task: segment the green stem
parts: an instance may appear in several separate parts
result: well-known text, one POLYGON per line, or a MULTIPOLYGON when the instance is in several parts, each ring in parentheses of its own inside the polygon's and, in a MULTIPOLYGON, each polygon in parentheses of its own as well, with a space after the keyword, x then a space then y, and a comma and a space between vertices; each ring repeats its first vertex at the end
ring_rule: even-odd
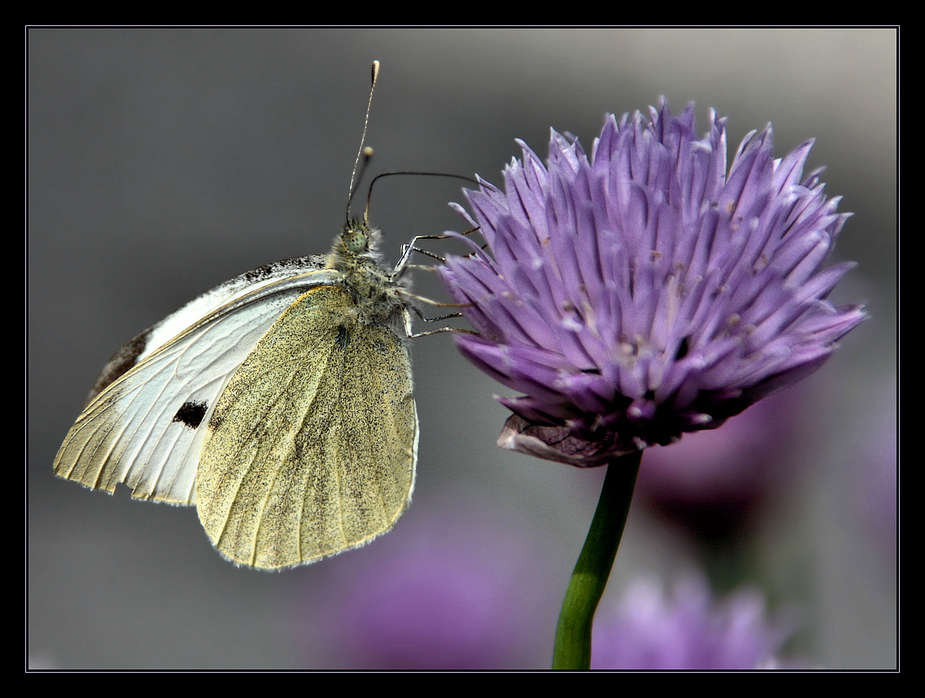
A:
POLYGON ((563 603, 556 632, 553 662, 553 669, 589 669, 591 656, 591 633, 594 614, 607 583, 622 535, 629 510, 642 453, 638 451, 619 458, 609 465, 596 511, 582 551, 572 574, 563 603))

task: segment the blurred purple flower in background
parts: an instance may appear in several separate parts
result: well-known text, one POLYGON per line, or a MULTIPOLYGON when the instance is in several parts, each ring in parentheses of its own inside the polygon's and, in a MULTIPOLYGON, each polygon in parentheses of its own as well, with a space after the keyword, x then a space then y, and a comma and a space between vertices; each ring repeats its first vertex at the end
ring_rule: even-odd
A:
POLYGON ((449 505, 437 515, 419 517, 403 524, 403 536, 393 536, 365 554, 345 560, 351 570, 333 576, 323 592, 324 604, 313 601, 310 608, 325 607, 324 619, 315 614, 305 622, 305 628, 320 628, 320 646, 311 650, 325 668, 418 669, 516 668, 543 665, 548 659, 548 633, 537 627, 537 607, 543 607, 542 597, 552 593, 541 572, 545 567, 544 555, 529 536, 518 536, 516 524, 487 512, 461 511, 449 505))
POLYGON ((713 539, 738 531, 779 493, 787 491, 797 480, 798 451, 804 440, 804 430, 820 427, 807 419, 811 401, 803 387, 795 386, 761 401, 748 410, 732 418, 720 429, 689 434, 678 443, 667 447, 653 447, 647 450, 645 466, 640 470, 635 494, 651 507, 691 532, 713 539))
POLYGON ((756 591, 739 591, 720 602, 715 601, 705 583, 698 577, 691 577, 677 583, 669 596, 655 580, 639 580, 632 584, 618 606, 609 613, 602 610, 595 621, 592 669, 740 669, 773 668, 778 665, 777 653, 790 633, 786 623, 767 620, 763 595, 756 591))
POLYGON ((858 431, 865 434, 864 446, 848 456, 853 460, 854 480, 854 496, 861 520, 873 543, 891 563, 895 561, 897 553, 897 496, 898 492, 897 473, 897 408, 895 387, 891 382, 873 379, 870 388, 870 401, 856 418, 858 431))
POLYGON ((513 161, 505 172, 505 192, 483 181, 480 191, 467 193, 475 216, 461 212, 485 237, 492 256, 480 250, 467 258, 451 257, 441 271, 445 285, 479 335, 457 335, 458 348, 478 367, 523 396, 498 399, 514 412, 498 441, 504 447, 579 466, 599 466, 629 452, 678 440, 683 433, 715 428, 759 399, 810 374, 831 355, 836 341, 866 317, 858 306, 835 307, 825 299, 852 264, 824 265, 847 215, 836 213, 838 198, 827 200, 816 171, 803 179, 802 171, 813 142, 806 142, 781 160, 773 160, 771 128, 746 136, 726 171, 725 121, 711 114, 707 136, 697 140, 692 107, 673 117, 664 101, 650 119, 609 116, 588 158, 577 141, 552 132, 547 168, 523 142, 523 162, 513 161))

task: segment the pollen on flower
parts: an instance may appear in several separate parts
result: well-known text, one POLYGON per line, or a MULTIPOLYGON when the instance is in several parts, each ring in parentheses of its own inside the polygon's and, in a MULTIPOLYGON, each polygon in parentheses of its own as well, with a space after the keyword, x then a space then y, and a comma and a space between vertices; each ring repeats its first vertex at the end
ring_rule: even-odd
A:
POLYGON ((812 140, 780 159, 773 159, 771 128, 747 135, 726 168, 725 120, 711 114, 706 135, 696 137, 692 105, 675 117, 664 102, 648 116, 609 116, 588 157, 576 139, 552 132, 546 165, 522 142, 523 157, 507 166, 503 191, 480 179, 480 190, 467 192, 472 214, 458 207, 468 223, 481 229, 489 250, 476 249, 469 257, 450 257, 440 272, 447 288, 479 335, 457 335, 458 348, 476 365, 520 395, 498 399, 514 412, 500 437, 505 447, 580 466, 599 465, 634 450, 675 441, 685 432, 714 428, 764 396, 813 372, 832 354, 836 341, 866 317, 860 306, 835 307, 826 298, 852 264, 825 265, 848 214, 836 212, 839 198, 827 199, 817 171, 802 177, 812 140))

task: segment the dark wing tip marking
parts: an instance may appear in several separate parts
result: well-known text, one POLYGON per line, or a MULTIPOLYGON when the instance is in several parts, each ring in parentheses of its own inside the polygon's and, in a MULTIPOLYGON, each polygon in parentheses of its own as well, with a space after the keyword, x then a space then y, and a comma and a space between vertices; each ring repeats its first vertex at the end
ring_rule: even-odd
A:
POLYGON ((93 387, 86 401, 87 405, 103 390, 134 367, 138 362, 138 358, 144 351, 147 345, 151 330, 147 329, 119 349, 106 365, 93 387))
POLYGON ((195 430, 200 426, 208 408, 207 403, 203 401, 199 402, 193 401, 186 401, 180 408, 174 416, 172 422, 179 422, 190 428, 195 430))
POLYGON ((289 269, 303 269, 307 268, 316 269, 323 269, 325 262, 325 256, 321 255, 311 255, 283 260, 265 265, 242 274, 239 278, 243 278, 252 283, 256 283, 263 280, 284 272, 289 269))

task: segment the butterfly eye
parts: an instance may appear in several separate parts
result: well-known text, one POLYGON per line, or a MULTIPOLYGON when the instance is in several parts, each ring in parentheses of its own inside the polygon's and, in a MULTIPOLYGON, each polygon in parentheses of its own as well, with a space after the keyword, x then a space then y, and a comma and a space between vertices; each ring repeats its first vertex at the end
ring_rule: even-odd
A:
POLYGON ((368 246, 368 235, 365 230, 358 226, 349 226, 343 231, 342 235, 343 243, 348 250, 353 253, 360 253, 365 251, 368 246))

